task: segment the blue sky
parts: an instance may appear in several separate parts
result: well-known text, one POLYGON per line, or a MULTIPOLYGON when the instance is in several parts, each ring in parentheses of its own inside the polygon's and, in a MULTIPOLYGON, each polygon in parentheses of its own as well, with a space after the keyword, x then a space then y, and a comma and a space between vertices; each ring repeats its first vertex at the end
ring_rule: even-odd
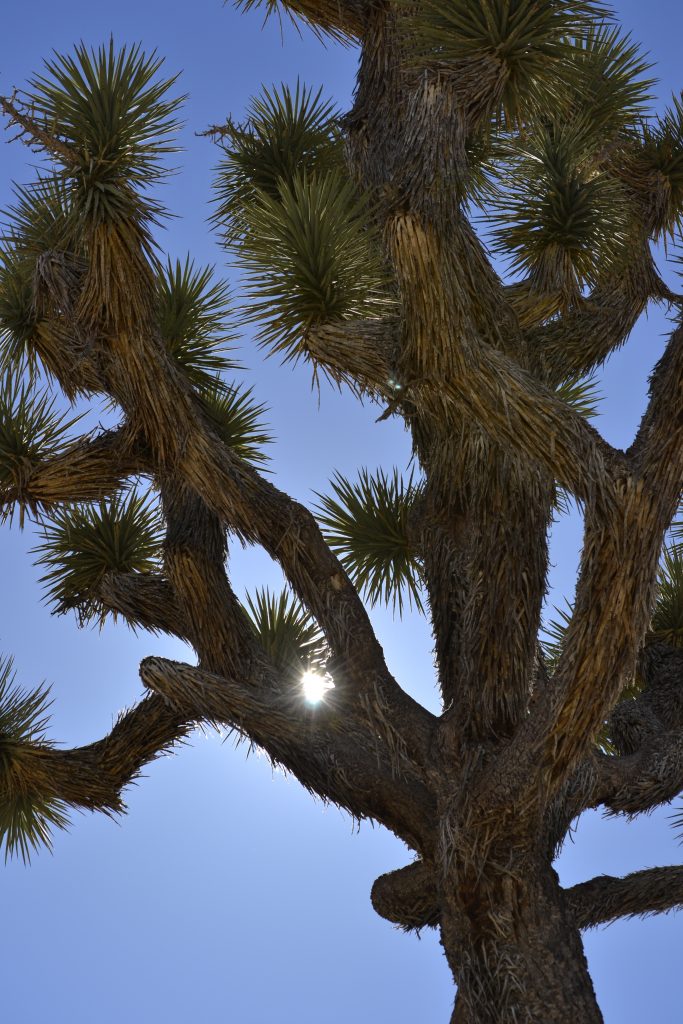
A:
MULTIPOLYGON (((0 961, 5 979, 3 1004, 8 1020, 22 1024, 47 1020, 72 1024, 224 1020, 253 1024, 275 1020, 300 1024, 446 1021, 452 1001, 452 984, 435 935, 404 936, 374 915, 367 896, 375 876, 412 859, 399 842, 382 830, 364 824, 357 832, 347 817, 310 799, 294 780, 272 772, 267 760, 228 739, 199 735, 175 757, 159 760, 128 794, 129 815, 118 824, 99 816, 76 816, 70 833, 57 836, 54 855, 39 854, 29 869, 13 862, 5 868, 0 961)), ((79 38, 96 45, 113 33, 117 42, 137 41, 167 57, 168 72, 182 71, 180 90, 189 93, 178 173, 165 189, 167 205, 178 215, 159 239, 173 257, 191 253, 201 263, 225 262, 206 221, 215 149, 196 133, 230 113, 239 118, 250 95, 266 84, 304 80, 349 105, 357 55, 284 28, 284 47, 275 21, 262 28, 259 12, 244 16, 215 0, 173 6, 159 1, 95 4, 77 0, 33 0, 29 8, 12 5, 4 12, 0 49, 0 93, 22 84, 53 48, 67 51, 79 38)), ((79 631, 71 618, 52 619, 43 603, 29 551, 34 539, 14 527, 0 529, 0 553, 6 582, 0 593, 0 650, 14 654, 21 683, 51 682, 55 699, 52 736, 68 745, 87 742, 107 732, 117 711, 141 695, 136 665, 147 653, 184 657, 183 646, 168 639, 133 636, 124 627, 79 631)), ((293 372, 261 357, 246 338, 241 354, 278 440, 273 453, 279 484, 308 502, 336 469, 352 475, 359 466, 405 466, 409 456, 408 438, 396 422, 375 423, 376 412, 323 387, 319 402, 305 370, 293 372)), ((593 975, 608 1023, 632 1024, 646 1017, 666 1024, 680 1019, 677 973, 683 918, 670 917, 617 925, 587 937, 593 975)), ((663 812, 631 826, 587 815, 559 865, 567 884, 603 872, 617 873, 680 860, 680 848, 663 812)), ((666 322, 656 310, 603 372, 605 400, 598 425, 613 444, 628 445, 642 410, 648 373, 662 348, 666 322)), ((658 63, 661 99, 683 85, 680 56, 683 10, 674 0, 621 0, 615 8, 658 63)), ((422 621, 374 616, 390 665, 405 688, 435 709, 429 633, 422 621)), ((581 522, 573 516, 558 526, 553 543, 552 602, 571 592, 581 522)), ((279 582, 278 572, 260 552, 235 550, 231 563, 235 588, 279 582)), ((27 181, 31 154, 17 143, 1 148, 0 205, 7 205, 11 180, 27 181)))

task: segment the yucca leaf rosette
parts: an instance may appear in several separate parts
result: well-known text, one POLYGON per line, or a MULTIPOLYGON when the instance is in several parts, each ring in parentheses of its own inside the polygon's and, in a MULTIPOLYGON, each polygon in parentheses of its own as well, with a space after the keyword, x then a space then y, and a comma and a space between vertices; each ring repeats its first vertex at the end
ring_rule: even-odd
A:
POLYGON ((551 297, 558 310, 577 302, 586 290, 607 274, 614 273, 623 265, 628 255, 631 210, 624 187, 610 172, 595 163, 596 142, 590 126, 582 121, 563 126, 550 127, 524 142, 515 143, 510 149, 509 176, 491 204, 490 214, 496 251, 507 259, 511 271, 520 276, 534 293, 551 297))
POLYGON ((285 589, 278 593, 271 592, 267 587, 246 596, 246 608, 250 623, 259 642, 275 665, 292 680, 301 676, 305 671, 323 671, 328 654, 323 635, 318 625, 310 614, 291 592, 285 589))
POLYGON ((267 90, 250 101, 245 121, 239 124, 228 121, 226 125, 216 130, 223 156, 218 166, 215 185, 215 210, 213 219, 227 246, 237 243, 249 227, 244 213, 261 193, 277 200, 283 186, 291 186, 303 170, 320 175, 343 168, 343 147, 338 114, 332 102, 324 99, 320 89, 317 93, 298 82, 293 92, 287 85, 267 90))
POLYGON ((75 309, 81 322, 132 328, 150 316, 153 245, 150 228, 163 216, 163 208, 149 192, 168 172, 164 162, 167 155, 178 150, 172 139, 178 125, 176 114, 180 99, 167 97, 176 78, 159 78, 162 61, 154 54, 147 56, 138 45, 117 49, 112 41, 94 51, 80 43, 70 55, 56 54, 15 98, 16 123, 56 167, 55 179, 64 193, 68 214, 59 250, 84 258, 85 264, 75 309))
POLYGON ((352 482, 337 474, 331 482, 332 495, 320 495, 317 516, 327 541, 340 559, 351 579, 371 605, 388 604, 402 613, 405 601, 422 611, 420 579, 421 562, 414 524, 415 509, 420 496, 420 489, 410 478, 405 482, 396 469, 390 475, 381 470, 372 476, 366 469, 360 471, 357 481, 352 482))
POLYGON ((25 378, 17 371, 9 371, 0 384, 0 519, 10 514, 18 501, 22 517, 27 504, 31 511, 36 511, 30 500, 25 498, 24 489, 34 468, 41 462, 57 454, 63 447, 72 428, 79 419, 60 412, 54 399, 45 393, 36 393, 25 378))
POLYGON ((350 181, 340 172, 332 172, 322 177, 300 175, 291 186, 283 186, 278 200, 260 192, 248 210, 249 229, 240 246, 240 258, 246 272, 247 319, 258 322, 260 340, 272 352, 283 353, 287 359, 295 359, 306 352, 302 342, 308 330, 330 321, 384 315, 391 307, 378 245, 369 225, 367 203, 357 195, 350 181))
POLYGON ((405 11, 408 59, 414 63, 436 66, 446 73, 450 70, 458 87, 467 98, 471 110, 477 117, 496 116, 508 127, 524 121, 539 107, 546 109, 563 97, 563 78, 570 63, 572 38, 584 33, 603 13, 600 5, 578 0, 547 0, 541 3, 536 0, 427 0, 417 7, 406 0, 395 0, 400 10, 405 11))
POLYGON ((204 389, 201 395, 201 403, 211 424, 221 439, 237 456, 258 467, 269 461, 265 449, 273 440, 263 421, 267 406, 255 401, 252 395, 252 389, 237 385, 229 386, 216 379, 211 386, 204 389))
POLYGON ((81 624, 95 619, 103 620, 105 611, 98 598, 98 587, 108 572, 141 573, 158 571, 162 538, 162 524, 158 509, 148 497, 133 490, 96 504, 81 504, 61 509, 44 518, 42 525, 42 540, 33 551, 37 556, 37 564, 46 570, 41 579, 48 601, 58 614, 75 609, 81 624))
POLYGON ((160 333, 176 365, 195 388, 199 390, 212 387, 217 376, 239 365, 229 357, 230 344, 235 338, 228 325, 231 310, 228 286, 223 282, 214 280, 214 270, 210 267, 197 267, 188 256, 182 264, 180 260, 173 261, 169 258, 157 276, 157 315, 160 333))
POLYGON ((50 703, 49 691, 42 686, 30 691, 20 689, 16 684, 11 658, 1 658, 0 663, 0 849, 4 847, 5 859, 18 855, 27 863, 32 853, 41 847, 52 848, 52 830, 66 828, 68 824, 64 803, 58 799, 36 794, 26 785, 26 774, 22 769, 22 762, 34 755, 32 748, 49 746, 45 733, 50 703))
POLYGON ((644 122, 639 145, 634 145, 629 153, 624 169, 624 177, 646 212, 649 228, 656 238, 670 238, 681 231, 683 204, 683 94, 672 97, 672 102, 662 116, 644 122))

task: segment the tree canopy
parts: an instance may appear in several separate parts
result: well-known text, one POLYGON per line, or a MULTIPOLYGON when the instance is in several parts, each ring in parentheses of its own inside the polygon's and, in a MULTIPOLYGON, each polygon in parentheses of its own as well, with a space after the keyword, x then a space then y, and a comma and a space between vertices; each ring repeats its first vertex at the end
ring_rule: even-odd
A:
POLYGON ((98 742, 60 751, 48 740, 45 691, 17 689, 7 661, 2 671, 2 835, 9 854, 47 843, 73 807, 119 814, 125 788, 144 766, 204 724, 233 729, 326 800, 386 826, 415 852, 415 862, 379 877, 371 894, 376 912, 406 929, 437 927, 458 991, 453 1021, 600 1019, 581 944, 581 930, 625 916, 666 911, 681 903, 681 868, 662 867, 562 888, 551 866, 575 818, 589 807, 635 816, 672 801, 681 789, 683 586, 680 507, 683 472, 683 335, 677 323, 681 298, 661 268, 677 244, 683 198, 683 107, 676 97, 663 115, 650 111, 651 65, 598 4, 538 0, 329 5, 303 0, 288 9, 321 32, 360 45, 360 64, 353 108, 345 114, 308 86, 266 88, 241 119, 208 129, 219 150, 212 223, 245 275, 238 313, 264 348, 377 405, 377 419, 402 419, 412 439, 413 468, 336 476, 309 508, 271 480, 268 431, 257 392, 239 381, 228 291, 212 269, 158 255, 158 229, 166 214, 158 187, 168 174, 182 97, 157 56, 116 42, 54 55, 23 89, 0 101, 9 124, 42 160, 34 182, 17 186, 3 241, 0 287, 3 375, 0 409, 0 476, 5 517, 38 524, 36 556, 49 604, 86 624, 112 618, 189 643, 199 662, 146 656, 139 669, 147 694, 98 742), (631 448, 614 448, 589 421, 594 405, 592 373, 622 344, 651 302, 667 305, 673 330, 650 382, 650 400, 631 448), (441 712, 434 714, 412 697, 388 666, 367 611, 378 602, 426 614, 433 634, 441 712), (572 498, 583 509, 585 532, 575 600, 548 632, 542 623, 550 526, 572 498), (288 587, 280 595, 261 588, 240 602, 231 583, 229 550, 238 544, 259 546, 280 565, 288 587), (102 397, 109 405, 107 424, 83 431, 62 405, 102 397), (316 706, 306 707, 304 681, 318 680, 316 706))

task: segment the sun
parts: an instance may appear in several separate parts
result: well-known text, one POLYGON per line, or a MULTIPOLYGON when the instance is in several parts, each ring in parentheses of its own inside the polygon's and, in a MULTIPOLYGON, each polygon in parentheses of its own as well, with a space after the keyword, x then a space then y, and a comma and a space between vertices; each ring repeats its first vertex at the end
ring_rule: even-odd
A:
POLYGON ((306 671, 302 678, 301 683, 305 699, 310 704, 318 704, 324 699, 325 695, 330 689, 334 688, 334 684, 328 676, 323 676, 313 671, 306 671))

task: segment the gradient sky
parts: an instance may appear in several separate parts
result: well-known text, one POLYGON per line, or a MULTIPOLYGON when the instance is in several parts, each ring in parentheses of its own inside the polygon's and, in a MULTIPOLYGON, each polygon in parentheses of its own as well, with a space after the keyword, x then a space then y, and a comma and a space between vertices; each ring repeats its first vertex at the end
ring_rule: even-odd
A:
MULTIPOLYGON (((356 827, 346 815, 312 800, 293 779, 272 771, 266 759, 227 738, 199 735, 176 755, 156 762, 127 794, 129 813, 119 824, 97 815, 76 815, 70 832, 56 836, 54 855, 40 853, 29 868, 12 862, 4 870, 0 946, 5 1017, 16 1024, 223 1021, 241 1024, 447 1021, 454 993, 435 933, 407 937, 373 914, 368 895, 374 877, 412 859, 401 843, 380 828, 356 827)), ((231 114, 238 118, 259 85, 304 80, 349 106, 356 61, 355 51, 329 46, 271 22, 262 30, 259 12, 243 16, 216 0, 176 6, 157 0, 100 4, 78 0, 35 0, 29 5, 7 5, 0 30, 0 93, 21 85, 53 48, 64 52, 80 39, 95 45, 113 35, 117 43, 138 41, 166 56, 168 72, 183 71, 179 89, 188 93, 180 170, 165 189, 165 201, 177 216, 159 240, 174 258, 190 251, 202 264, 225 262, 206 221, 215 149, 195 133, 231 114)), ((186 658, 185 648, 172 640, 132 634, 123 627, 78 631, 72 618, 51 618, 43 602, 29 551, 35 540, 16 526, 0 530, 4 586, 0 590, 0 651, 14 654, 20 681, 27 687, 46 679, 54 688, 52 736, 67 745, 92 741, 108 731, 117 712, 142 694, 136 665, 147 654, 186 658)), ((323 387, 318 403, 305 370, 293 372, 261 357, 246 338, 241 354, 278 440, 273 453, 277 483, 305 502, 325 486, 333 470, 353 475, 359 466, 405 466, 409 457, 408 437, 393 420, 375 424, 376 411, 323 387)), ((586 946, 607 1024, 680 1021, 679 966, 683 919, 672 916, 616 925, 588 936, 586 946)), ((558 866, 567 884, 601 873, 618 873, 681 860, 680 848, 664 811, 631 825, 586 814, 558 866)), ((611 443, 628 445, 642 411, 647 375, 661 350, 667 321, 655 310, 603 372, 604 405, 598 425, 611 443)), ((683 84, 680 62, 683 9, 678 0, 620 0, 614 7, 658 63, 660 101, 683 84)), ((377 614, 373 617, 390 666, 406 689, 436 711, 429 633, 423 621, 377 614)), ((559 524, 554 535, 551 605, 571 594, 581 525, 576 515, 559 524)), ((236 590, 279 581, 278 570, 258 550, 233 552, 232 576, 236 590)), ((17 142, 1 147, 0 206, 8 203, 10 182, 29 180, 31 154, 17 142)))

